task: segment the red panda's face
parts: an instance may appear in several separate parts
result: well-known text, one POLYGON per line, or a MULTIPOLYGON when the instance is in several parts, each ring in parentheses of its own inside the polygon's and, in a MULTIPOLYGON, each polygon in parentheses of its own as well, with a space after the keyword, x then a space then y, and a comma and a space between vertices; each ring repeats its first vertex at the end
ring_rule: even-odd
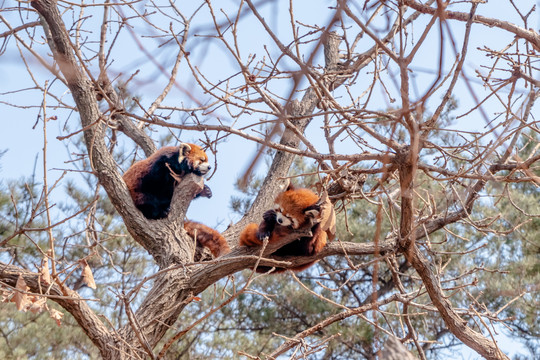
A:
POLYGON ((276 222, 283 226, 290 226, 295 229, 297 229, 303 225, 311 213, 307 213, 313 210, 309 208, 318 202, 318 196, 310 190, 301 188, 299 189, 291 189, 279 194, 275 200, 274 210, 276 213, 276 222))
POLYGON ((281 206, 279 204, 275 204, 274 208, 276 215, 276 222, 282 226, 292 226, 292 228, 296 229, 299 227, 300 223, 298 219, 294 218, 289 214, 285 213, 281 206))
POLYGON ((211 168, 209 163, 207 154, 198 145, 183 143, 181 149, 178 160, 180 164, 182 161, 186 161, 190 169, 196 174, 201 176, 206 174, 211 168))

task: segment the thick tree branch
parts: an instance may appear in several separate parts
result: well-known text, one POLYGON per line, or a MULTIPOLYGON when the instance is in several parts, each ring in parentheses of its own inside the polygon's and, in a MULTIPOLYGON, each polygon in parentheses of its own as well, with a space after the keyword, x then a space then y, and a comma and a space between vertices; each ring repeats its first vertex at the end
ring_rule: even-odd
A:
POLYGON ((481 334, 471 329, 463 319, 456 313, 447 297, 444 293, 440 285, 440 280, 436 274, 435 269, 431 266, 429 261, 419 250, 414 244, 413 251, 409 252, 409 258, 413 266, 422 279, 422 281, 433 303, 451 332, 455 336, 465 344, 486 359, 493 360, 509 359, 506 355, 502 353, 494 343, 481 334))
POLYGON ((27 271, 16 266, 3 263, 0 262, 0 280, 10 286, 15 287, 19 276, 22 275, 31 292, 40 295, 44 289, 50 289, 46 295, 53 295, 52 300, 61 306, 72 315, 85 333, 98 348, 104 357, 106 353, 106 349, 113 340, 114 336, 110 331, 102 322, 99 317, 77 293, 64 286, 61 287, 56 284, 51 285, 44 282, 40 274, 27 271))
POLYGON ((117 129, 122 132, 134 141, 137 145, 141 147, 147 158, 156 151, 156 147, 152 139, 144 131, 144 130, 135 125, 129 117, 125 115, 125 110, 122 105, 121 100, 118 95, 118 94, 111 84, 109 77, 106 73, 106 69, 103 69, 95 86, 98 87, 99 94, 108 102, 111 115, 110 118, 117 122, 117 129))
MULTIPOLYGON (((278 58, 268 49, 268 60, 255 53, 243 62, 235 33, 240 23, 241 6, 233 22, 225 10, 228 21, 221 24, 212 10, 211 2, 206 2, 214 17, 215 33, 205 35, 205 39, 216 39, 224 43, 240 67, 239 72, 216 82, 202 69, 187 63, 195 74, 197 70, 212 87, 197 83, 205 93, 219 100, 191 111, 211 111, 219 118, 221 110, 274 117, 275 128, 268 137, 248 134, 254 127, 237 128, 245 119, 241 116, 231 125, 182 125, 126 113, 106 74, 105 44, 109 17, 104 15, 99 54, 101 76, 94 82, 88 69, 94 67, 86 49, 92 49, 91 36, 87 42, 81 38, 80 25, 84 23, 82 11, 72 39, 54 0, 34 0, 30 2, 39 13, 47 30, 49 45, 76 103, 92 169, 135 240, 154 258, 160 269, 133 290, 123 299, 128 307, 143 286, 152 280, 151 289, 135 313, 129 312, 129 324, 119 329, 107 329, 80 297, 69 289, 56 285, 50 291, 61 295, 56 301, 74 316, 105 358, 147 357, 195 296, 226 276, 256 266, 292 268, 331 256, 368 256, 370 264, 402 252, 420 276, 411 275, 410 282, 421 293, 424 285, 434 306, 426 305, 428 311, 440 312, 444 322, 455 336, 486 358, 505 357, 492 342, 468 325, 461 317, 468 312, 454 309, 441 285, 448 280, 424 253, 418 240, 450 224, 467 220, 480 193, 485 190, 487 181, 502 180, 493 174, 501 170, 514 171, 505 179, 511 182, 520 170, 532 179, 534 168, 529 167, 539 160, 536 147, 521 160, 516 155, 516 163, 506 163, 523 129, 527 127, 525 115, 517 127, 512 128, 523 108, 515 110, 514 88, 520 77, 533 86, 537 85, 529 55, 516 46, 516 61, 512 63, 514 53, 502 51, 494 55, 497 59, 485 82, 497 81, 503 60, 509 60, 512 77, 493 92, 506 109, 506 123, 492 121, 493 131, 458 134, 466 138, 465 145, 443 144, 448 139, 438 134, 451 128, 430 129, 449 107, 452 91, 457 86, 461 67, 465 60, 468 36, 472 22, 509 31, 539 47, 539 34, 510 24, 467 13, 449 12, 437 1, 439 8, 432 8, 434 0, 421 4, 413 0, 391 4, 381 3, 365 13, 372 17, 358 17, 345 0, 338 1, 335 13, 327 27, 309 27, 305 35, 300 35, 290 6, 294 40, 289 46, 278 37, 253 1, 246 2, 277 46, 278 58), (264 249, 237 247, 229 254, 211 261, 194 263, 195 242, 183 230, 183 218, 194 194, 200 190, 202 179, 193 175, 186 176, 175 190, 168 219, 146 220, 134 205, 113 159, 107 137, 113 124, 142 148, 147 156, 155 151, 155 144, 143 130, 134 125, 133 120, 140 118, 150 126, 216 132, 216 144, 223 133, 236 135, 276 150, 270 169, 252 206, 242 219, 224 232, 228 242, 234 244, 245 225, 270 208, 276 194, 281 191, 295 156, 305 156, 318 161, 317 175, 343 181, 329 184, 338 188, 343 207, 363 205, 356 202, 360 196, 386 211, 392 231, 384 241, 351 243, 331 242, 319 253, 310 257, 275 257, 270 255, 278 248, 308 231, 304 229, 279 243, 269 244, 264 249), (448 89, 426 129, 420 129, 424 109, 416 108, 408 89, 414 89, 413 58, 424 42, 427 29, 419 38, 409 25, 422 13, 431 15, 430 26, 440 20, 441 46, 446 43, 443 20, 467 21, 465 40, 448 89), (315 115, 322 118, 329 152, 321 155, 305 133, 318 105, 322 110, 315 115), (391 101, 400 96, 402 109, 383 114, 380 110, 368 109, 375 88, 380 88, 391 101), (423 199, 421 191, 429 192, 434 179, 443 197, 453 190, 454 180, 464 188, 441 200, 430 194, 423 199), (273 95, 274 82, 291 80, 292 90, 278 101, 279 95, 273 95), (372 23, 381 13, 390 14, 394 11, 399 15, 388 15, 385 32, 377 36, 372 23), (103 94, 111 108, 104 112, 99 110, 95 96, 95 85, 101 88, 104 80, 103 94), (362 192, 367 173, 383 175, 370 193, 362 192), (326 66, 321 73, 312 62, 323 44, 326 66), (440 157, 431 153, 424 157, 427 164, 418 164, 423 146, 440 151, 440 157), (368 72, 373 75, 372 83, 365 86, 360 69, 373 63, 368 72), (294 100, 301 79, 310 84, 300 101, 294 100), (348 60, 340 64, 339 46, 342 39, 347 43, 348 60), (333 144, 358 145, 359 151, 345 150, 338 154, 333 144), (507 101, 497 92, 507 84, 513 85, 507 101), (417 167, 430 176, 427 189, 423 187, 424 177, 415 176, 417 167), (492 143, 485 145, 481 142, 497 133, 502 127, 503 134, 492 143), (299 49, 314 45, 314 50, 304 60, 299 49), (376 44, 363 54, 355 55, 366 43, 376 44), (495 155, 503 154, 500 161, 491 166, 487 161, 495 155), (347 33, 358 31, 354 44, 349 44, 347 33), (409 19, 403 16, 405 4, 411 7, 409 19), (410 41, 414 45, 409 57, 404 53, 410 41), (377 139, 386 150, 377 149, 371 139, 377 139), (395 173, 399 175, 400 190, 395 188, 395 173), (298 71, 286 69, 291 60, 298 71), (401 210, 400 224, 396 223, 396 211, 401 210), (330 33, 341 26, 340 37, 330 33), (353 167, 368 159, 361 170, 353 167), (402 78, 394 77, 397 66, 402 78), (395 80, 395 90, 386 83, 395 80), (514 137, 505 150, 505 140, 514 137), (408 146, 400 145, 407 139, 412 143, 408 146), (528 66, 528 76, 520 73, 528 66), (343 84, 342 92, 332 92, 343 84), (273 138, 283 130, 279 141, 273 138), (462 149, 467 156, 456 155, 462 149)), ((376 268, 373 272, 366 271, 366 277, 373 276, 373 293, 385 294, 361 309, 396 301, 409 301, 402 286, 399 294, 389 295, 386 281, 377 288, 377 279, 382 279, 376 268)), ((22 273, 34 292, 38 291, 38 275, 0 263, 0 279, 12 285, 16 275, 22 273)), ((171 88, 187 41, 187 25, 172 73, 163 92, 150 107, 151 114, 171 88)), ((123 16, 122 7, 106 1, 104 9, 117 9, 122 21, 118 28, 137 26, 137 21, 150 21, 151 15, 123 16)), ((302 338, 341 318, 337 315, 301 333, 276 352, 280 354, 302 338)), ((439 81, 443 69, 440 61, 437 79, 425 93, 425 101, 447 81, 439 81)), ((178 37, 172 23, 169 32, 163 27, 163 47, 178 37)), ((404 274, 396 270, 393 274, 398 284, 404 274)), ((403 311, 410 333, 414 333, 407 318, 410 313, 403 311)), ((352 271, 358 267, 349 261, 352 271)), ((198 51, 194 41, 192 52, 198 51)))
MULTIPOLYGON (((180 236, 183 220, 183 214, 176 210, 174 218, 170 217, 167 227, 160 226, 157 222, 146 220, 135 207, 125 184, 116 169, 116 165, 104 141, 106 127, 102 120, 102 116, 98 109, 92 83, 79 68, 69 37, 55 4, 52 0, 32 1, 32 5, 43 17, 49 26, 55 46, 54 56, 66 78, 74 100, 78 108, 91 164, 101 184, 105 189, 115 207, 123 218, 130 234, 151 253, 161 267, 166 267, 171 262, 185 262, 190 260, 180 243, 188 241, 186 236, 180 236), (175 229, 172 237, 167 235, 171 229, 175 229)), ((185 186, 180 187, 184 201, 180 207, 185 211, 188 203, 192 199, 198 185, 195 185, 195 178, 185 179, 185 186)))
MULTIPOLYGON (((173 263, 188 263, 192 258, 194 245, 183 229, 183 216, 187 207, 200 185, 193 176, 185 178, 183 184, 175 190, 173 212, 175 217, 159 221, 148 221, 135 207, 125 184, 116 169, 116 165, 106 145, 104 138, 106 127, 102 120, 102 116, 97 106, 93 85, 81 70, 72 49, 72 45, 55 2, 51 0, 32 1, 32 5, 46 21, 51 32, 54 45, 53 53, 67 81, 68 86, 79 111, 82 126, 91 164, 101 184, 105 189, 112 202, 124 220, 130 234, 149 251, 159 265, 164 268, 173 263)), ((101 333, 92 334, 90 337, 103 353, 106 351, 123 353, 136 350, 128 350, 125 344, 133 344, 137 342, 125 341, 126 338, 133 339, 133 329, 127 327, 122 333, 124 339, 117 339, 116 349, 104 349, 104 345, 109 339, 101 338, 105 335, 101 333)), ((180 289, 186 285, 173 281, 169 281, 172 286, 171 294, 178 294, 180 289)), ((168 317, 167 323, 175 322, 176 317, 168 317)), ((88 327, 88 331, 98 331, 98 327, 88 327)), ((148 327, 146 331, 153 332, 153 327, 148 327)), ((152 315, 160 314, 160 310, 152 315)), ((153 315, 149 319, 156 319, 153 315)), ((154 322, 152 326, 157 326, 154 322)))
MULTIPOLYGON (((400 236, 400 244, 406 257, 420 276, 432 301, 451 332, 455 336, 486 359, 508 359, 508 357, 499 350, 496 344, 481 334, 471 329, 467 324, 455 311, 443 291, 436 271, 430 262, 420 251, 416 244, 414 236, 421 236, 437 230, 448 224, 456 222, 470 215, 478 195, 484 188, 487 182, 487 177, 505 168, 501 166, 510 158, 511 151, 510 146, 501 157, 498 162, 490 166, 480 178, 469 186, 467 196, 464 200, 460 209, 443 217, 431 220, 422 227, 418 226, 415 235, 412 230, 414 211, 411 198, 402 195, 402 204, 400 236)), ((401 192, 406 191, 410 194, 413 188, 413 168, 417 158, 410 156, 398 156, 400 174, 401 192)), ((535 97, 531 96, 527 105, 527 110, 523 120, 526 122, 535 97)), ((519 131, 515 136, 519 135, 519 131)))

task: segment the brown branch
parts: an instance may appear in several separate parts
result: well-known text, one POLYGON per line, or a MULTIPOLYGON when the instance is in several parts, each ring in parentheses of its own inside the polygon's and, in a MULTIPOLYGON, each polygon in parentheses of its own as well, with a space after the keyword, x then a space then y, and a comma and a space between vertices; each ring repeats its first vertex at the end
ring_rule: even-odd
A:
POLYGON ((413 245, 409 258, 413 266, 419 274, 426 289, 433 303, 450 331, 467 346, 474 350, 486 359, 493 360, 509 359, 505 354, 501 353, 496 345, 481 334, 471 329, 467 324, 455 311, 441 288, 439 278, 435 274, 429 261, 419 250, 415 245, 413 245))
MULTIPOLYGON (((305 62, 276 39, 276 44, 300 66, 301 70, 296 76, 305 76, 311 84, 301 101, 291 100, 296 92, 292 90, 285 106, 278 104, 262 87, 257 89, 272 112, 266 112, 277 117, 275 129, 285 123, 285 132, 278 143, 249 135, 244 131, 222 126, 197 125, 183 127, 190 129, 224 131, 275 148, 277 152, 261 190, 251 209, 241 221, 227 230, 226 235, 232 244, 246 223, 267 209, 283 183, 295 156, 309 156, 323 164, 327 160, 333 161, 336 168, 337 161, 377 160, 386 164, 391 163, 399 170, 402 200, 401 226, 393 237, 376 243, 330 243, 316 257, 265 258, 284 243, 269 245, 263 252, 259 249, 236 248, 228 255, 210 262, 192 263, 193 243, 186 235, 182 225, 182 220, 195 192, 200 188, 200 178, 187 176, 175 192, 169 218, 158 221, 147 221, 134 206, 104 140, 107 127, 96 104, 94 89, 89 75, 81 71, 81 59, 74 56, 72 44, 53 0, 36 0, 31 3, 49 24, 54 42, 53 53, 67 81, 81 115, 82 126, 91 164, 101 184, 106 190, 133 237, 153 256, 161 270, 151 278, 155 280, 152 288, 135 315, 128 313, 131 326, 120 329, 118 337, 108 339, 91 331, 91 336, 101 336, 96 342, 115 342, 114 350, 144 357, 162 339, 164 334, 176 321, 180 313, 194 296, 227 275, 259 264, 263 266, 293 267, 329 256, 387 254, 402 250, 422 276, 433 302, 455 335, 468 341, 482 340, 479 353, 492 355, 491 348, 483 343, 486 339, 466 326, 446 299, 435 272, 416 246, 414 241, 457 221, 463 220, 470 214, 475 201, 494 171, 509 169, 510 164, 499 163, 477 177, 459 173, 455 176, 479 179, 467 189, 468 193, 459 210, 442 216, 418 218, 413 202, 415 173, 419 148, 418 132, 409 108, 409 94, 408 62, 393 56, 390 43, 399 28, 403 29, 407 21, 419 15, 421 11, 406 19, 399 18, 385 38, 381 40, 369 33, 377 44, 365 57, 359 56, 354 64, 339 65, 339 43, 324 29, 321 43, 333 38, 333 44, 325 43, 326 69, 322 76, 314 71, 310 60, 305 62), (401 91, 403 112, 413 144, 408 149, 384 137, 375 129, 358 120, 363 113, 347 114, 351 110, 342 108, 333 97, 331 91, 362 66, 376 59, 381 48, 397 61, 402 75, 401 91), (397 156, 365 153, 348 155, 335 154, 332 148, 329 154, 318 154, 303 133, 320 101, 322 106, 329 102, 337 111, 327 113, 331 116, 337 116, 350 126, 358 126, 366 132, 398 152, 397 156), (308 151, 300 150, 302 141, 307 145, 308 151)), ((133 119, 123 113, 116 94, 112 94, 109 99, 112 112, 118 112, 119 129, 141 146, 147 155, 155 151, 155 145, 147 135, 133 124, 133 119)), ((452 176, 454 173, 426 165, 422 169, 452 176)), ((175 124, 145 119, 148 123, 175 128, 175 124)), ((433 18, 447 19, 448 15, 439 8, 433 18)), ((470 22, 480 22, 479 18, 464 14, 470 22)), ((398 117, 386 117, 398 125, 398 117)), ((241 63, 239 54, 237 60, 244 71, 246 67, 241 63)), ((369 29, 358 20, 358 25, 364 29, 369 29)), ((533 163, 530 158, 520 166, 533 163)), ((455 69, 453 82, 460 72, 455 69)), ((157 97, 155 104, 161 103, 162 97, 157 97)), ((300 235, 293 233, 287 241, 300 235)), ((240 53, 231 47, 231 54, 240 53)), ((100 56, 104 60, 104 53, 101 49, 100 56)), ((296 91, 298 79, 294 78, 296 91)), ((183 48, 176 59, 179 61, 183 48)), ((421 40, 413 52, 420 47, 421 40)), ((258 19, 265 25, 264 19, 258 19)))
MULTIPOLYGON (((101 115, 97 106, 93 87, 91 82, 80 69, 76 58, 72 51, 72 45, 57 8, 52 0, 32 1, 33 5, 47 22, 55 44, 54 55, 67 81, 73 97, 79 111, 91 164, 101 184, 105 189, 115 207, 123 219, 130 234, 151 253, 161 267, 165 267, 169 264, 189 261, 190 257, 184 257, 186 254, 181 244, 190 242, 182 229, 183 218, 178 211, 173 221, 167 221, 167 228, 175 230, 171 233, 156 222, 145 219, 140 212, 136 209, 126 186, 116 169, 116 165, 104 141, 105 125, 100 121, 101 115)), ((195 178, 186 177, 185 184, 180 191, 185 199, 192 200, 197 184, 194 188, 195 178)), ((185 202, 182 209, 187 209, 185 202)))
MULTIPOLYGON (((509 22, 499 20, 499 19, 488 18, 480 15, 473 15, 472 22, 491 27, 496 27, 505 30, 514 34, 518 37, 524 39, 529 42, 540 52, 540 35, 532 30, 527 30, 509 22)), ((424 5, 413 0, 404 0, 404 4, 412 8, 421 13, 433 15, 440 11, 439 9, 424 5)), ((444 16, 446 19, 457 20, 467 22, 471 14, 444 10, 444 16)))
POLYGON ((156 147, 152 139, 141 129, 135 125, 131 119, 126 116, 119 114, 115 117, 118 121, 118 130, 121 131, 130 138, 138 145, 139 145, 144 152, 147 158, 151 155, 156 151, 156 147))
POLYGON ((357 316, 371 309, 396 301, 407 302, 407 296, 399 294, 394 294, 384 299, 374 303, 370 303, 353 309, 347 310, 342 312, 328 317, 319 323, 299 333, 292 338, 288 340, 280 346, 268 356, 269 359, 273 359, 283 354, 299 343, 302 339, 327 327, 332 324, 343 320, 352 316, 357 316))
POLYGON ((101 321, 99 317, 77 293, 64 286, 61 287, 56 284, 48 284, 42 280, 40 274, 24 270, 16 266, 3 263, 0 262, 0 280, 10 286, 15 287, 19 275, 22 275, 31 292, 37 295, 41 294, 41 289, 49 289, 48 295, 52 295, 50 299, 57 303, 72 315, 85 333, 96 346, 104 357, 107 352, 107 348, 114 340, 114 336, 101 321))
MULTIPOLYGON (((278 192, 282 191, 285 184, 285 178, 295 157, 295 153, 277 150, 267 175, 263 182, 261 189, 249 210, 239 222, 229 228, 224 234, 230 238, 237 239, 240 232, 254 217, 257 214, 262 214, 266 209, 270 208, 275 196, 278 192)), ((287 108, 287 114, 290 118, 290 123, 296 128, 298 132, 303 133, 311 120, 308 116, 313 113, 320 99, 314 86, 310 86, 305 92, 301 101, 294 100, 289 102, 287 108)), ((321 40, 326 51, 325 56, 326 63, 328 67, 333 67, 336 59, 340 54, 331 54, 332 51, 337 52, 340 48, 334 44, 335 38, 331 36, 323 36, 321 40)), ((309 72, 304 63, 299 60, 289 51, 283 46, 271 31, 252 3, 248 0, 247 4, 258 19, 274 37, 274 41, 290 56, 306 71, 306 75, 309 72)), ((286 130, 283 134, 280 140, 280 144, 296 150, 300 144, 300 139, 291 132, 286 130)), ((265 146, 269 139, 265 139, 265 146)))
POLYGON ((0 38, 3 38, 14 34, 20 31, 28 28, 35 27, 40 25, 40 23, 39 21, 35 21, 33 22, 27 23, 11 29, 5 32, 1 33, 0 34, 0 38))
MULTIPOLYGON (((179 124, 168 122, 161 120, 155 120, 149 121, 139 117, 140 120, 148 123, 173 129, 197 131, 221 131, 238 136, 245 139, 252 141, 276 150, 285 152, 304 157, 311 158, 320 162, 325 160, 336 161, 341 161, 358 162, 362 161, 375 160, 383 162, 387 162, 393 159, 393 156, 388 154, 374 154, 370 153, 354 154, 326 154, 297 148, 280 141, 279 143, 267 140, 247 133, 241 129, 236 129, 232 126, 222 125, 200 124, 179 124)), ((297 119, 302 116, 289 115, 286 120, 292 127, 292 119, 297 119)), ((296 133, 301 130, 297 125, 295 131, 289 130, 290 133, 296 133)), ((289 134, 290 138, 294 135, 289 134)))
MULTIPOLYGON (((160 267, 164 268, 173 263, 188 263, 194 251, 190 251, 194 245, 183 229, 183 217, 188 205, 200 185, 194 175, 185 177, 174 195, 173 214, 177 217, 156 221, 149 221, 136 209, 126 186, 116 169, 116 165, 106 145, 104 138, 106 127, 100 120, 102 116, 97 106, 93 84, 81 69, 73 51, 73 47, 60 14, 53 0, 32 1, 31 5, 37 10, 46 22, 50 30, 54 44, 52 51, 66 80, 79 112, 91 165, 114 206, 122 217, 128 230, 133 237, 150 252, 160 267)), ((105 338, 99 327, 92 324, 85 324, 83 328, 102 353, 109 358, 118 358, 128 353, 145 352, 142 348, 136 347, 134 328, 128 327, 123 329, 115 346, 110 345, 111 338, 105 338)), ((148 317, 138 319, 143 330, 154 334, 154 336, 145 335, 153 347, 161 337, 157 338, 154 329, 160 326, 153 320, 162 316, 162 308, 154 307, 148 317)), ((167 284, 171 286, 171 294, 178 294, 183 287, 189 289, 189 285, 172 279, 167 279, 167 284)), ((179 311, 167 315, 164 323, 170 325, 176 321, 179 311)), ((148 303, 153 303, 151 292, 146 299, 148 303)), ((90 317, 81 321, 92 321, 90 317)))
MULTIPOLYGON (((469 19, 466 24, 466 29, 465 33, 461 52, 459 55, 459 60, 455 69, 453 76, 449 85, 440 103, 430 119, 426 120, 422 127, 427 128, 431 127, 436 123, 444 109, 451 97, 454 89, 459 77, 462 72, 462 68, 467 54, 468 47, 474 14, 479 3, 473 3, 471 9, 469 19)), ((428 130, 424 130, 423 136, 424 138, 427 131, 428 130)))

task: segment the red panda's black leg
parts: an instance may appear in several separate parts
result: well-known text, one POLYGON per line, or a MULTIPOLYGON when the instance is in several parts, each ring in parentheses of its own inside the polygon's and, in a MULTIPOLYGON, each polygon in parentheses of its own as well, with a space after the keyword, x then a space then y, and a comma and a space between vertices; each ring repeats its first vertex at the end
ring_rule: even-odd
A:
POLYGON ((263 220, 260 224, 257 233, 257 237, 262 241, 265 237, 269 237, 269 239, 271 235, 274 230, 277 223, 276 218, 276 212, 273 210, 267 210, 263 215, 263 220))
POLYGON ((168 214, 169 209, 170 205, 170 201, 165 201, 158 197, 147 194, 143 197, 144 201, 140 204, 136 206, 143 214, 147 219, 151 219, 153 220, 165 218, 168 214))
POLYGON ((204 185, 203 189, 199 193, 195 195, 195 198, 203 197, 210 198, 212 197, 212 192, 210 188, 210 187, 205 184, 204 185))

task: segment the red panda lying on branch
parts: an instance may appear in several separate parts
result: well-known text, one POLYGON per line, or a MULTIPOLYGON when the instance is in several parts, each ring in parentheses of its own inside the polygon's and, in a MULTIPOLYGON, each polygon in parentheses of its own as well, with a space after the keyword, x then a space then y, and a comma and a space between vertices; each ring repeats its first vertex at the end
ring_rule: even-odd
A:
MULTIPOLYGON (((180 179, 188 173, 193 173, 200 176, 205 175, 211 168, 208 162, 208 157, 202 148, 194 144, 182 143, 178 146, 163 147, 147 158, 134 163, 125 173, 123 177, 136 206, 147 219, 161 219, 167 217, 175 187, 180 179)), ((225 239, 217 231, 202 224, 186 220, 183 227, 191 237, 197 240, 200 245, 208 248, 215 257, 228 253, 230 249, 225 239)), ((212 191, 205 184, 203 190, 195 196, 212 197, 212 191)))
MULTIPOLYGON (((312 218, 318 219, 322 217, 322 207, 325 206, 324 223, 318 221, 311 229, 312 235, 298 238, 280 248, 271 255, 280 256, 311 256, 321 251, 326 244, 328 239, 333 240, 335 233, 335 217, 333 207, 328 200, 323 206, 319 198, 312 190, 301 188, 296 189, 290 184, 287 190, 277 195, 274 208, 264 213, 262 222, 258 225, 254 223, 248 224, 240 235, 240 245, 249 247, 260 246, 265 237, 269 237, 269 243, 278 242, 295 230, 308 225, 312 218)), ((298 271, 308 268, 316 262, 312 262, 290 269, 298 271)), ((271 267, 263 266, 256 269, 260 273, 269 271, 271 267)), ((276 268, 275 273, 286 271, 284 268, 276 268)))

